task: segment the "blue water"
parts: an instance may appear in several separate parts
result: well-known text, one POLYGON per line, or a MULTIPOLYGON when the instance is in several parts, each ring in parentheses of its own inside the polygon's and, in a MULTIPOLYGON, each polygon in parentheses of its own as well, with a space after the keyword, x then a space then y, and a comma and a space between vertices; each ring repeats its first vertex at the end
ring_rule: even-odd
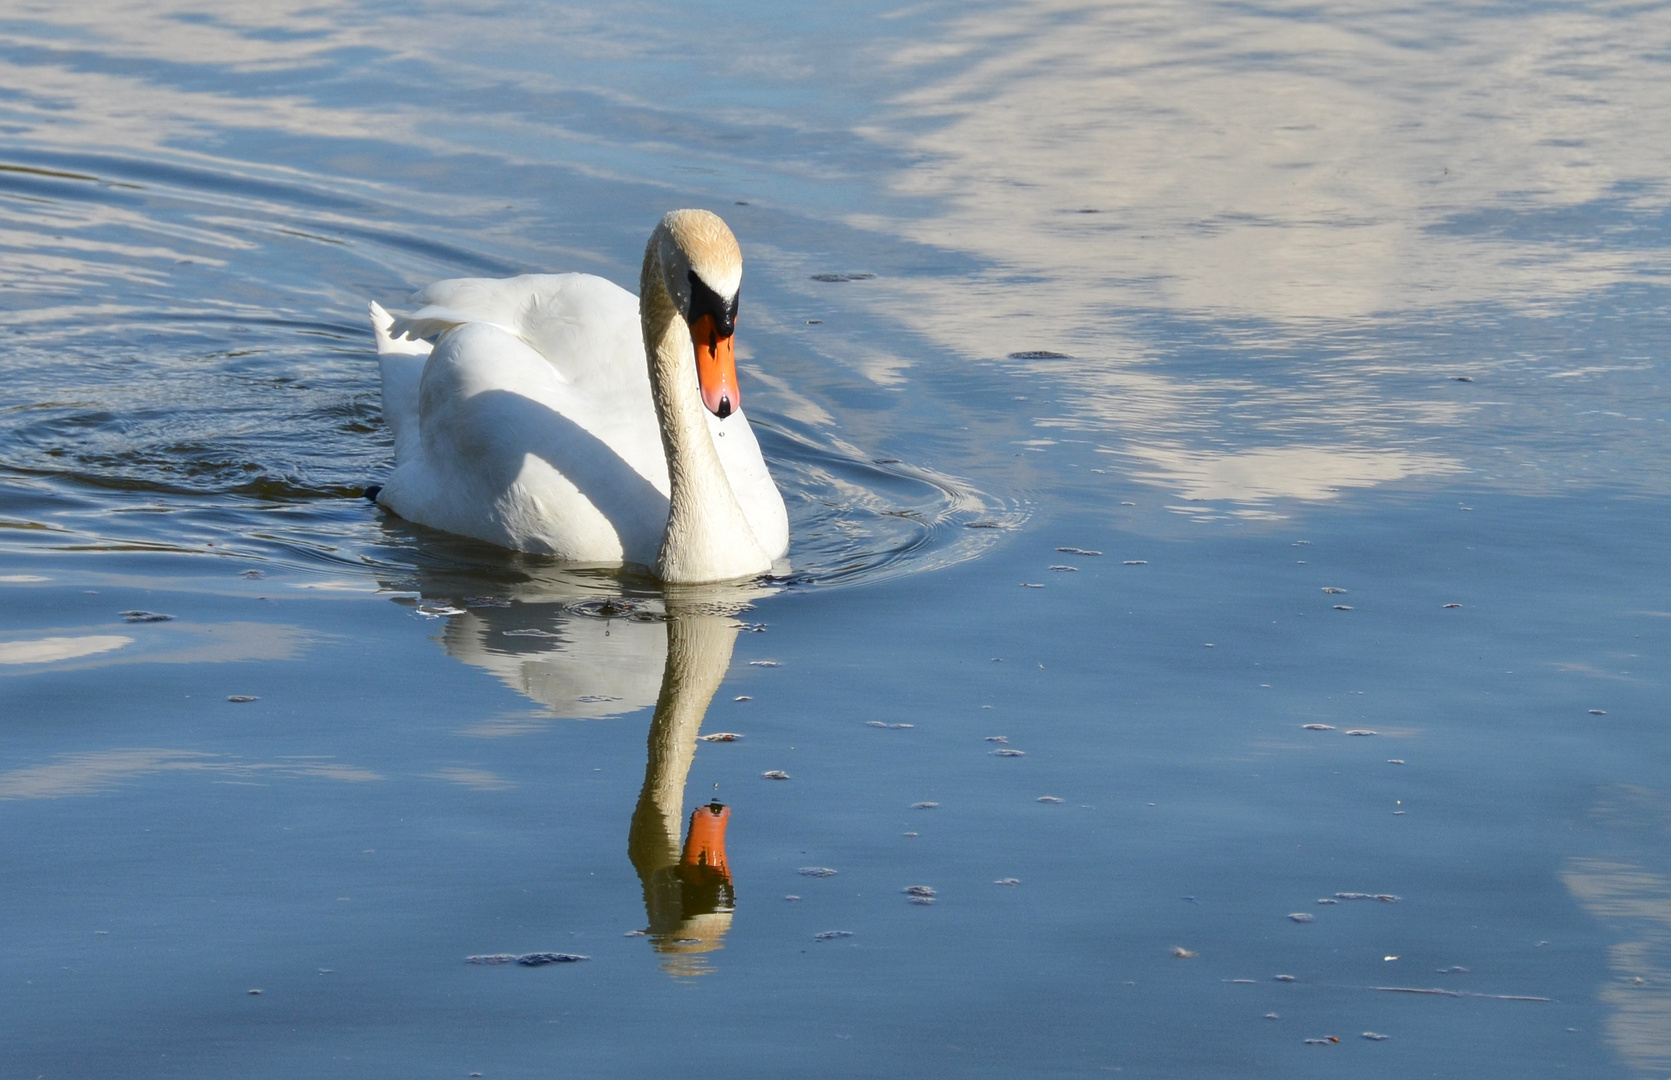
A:
POLYGON ((1664 1076, 1671 1067, 1671 744, 1663 724, 1671 633, 1667 249, 1668 8, 1036 4, 888 8, 433 6, 38 9, 0 19, 0 373, 0 1076, 639 1076, 670 1070, 749 1076, 1664 1076), (791 575, 694 603, 639 577, 570 569, 399 522, 357 496, 392 466, 364 310, 442 277, 584 269, 631 287, 649 227, 683 204, 721 212, 747 260, 738 354, 751 416, 792 514, 791 575), (677 867, 686 817, 715 797, 729 807, 725 889, 677 867), (545 951, 589 957, 540 967, 466 960, 545 951))

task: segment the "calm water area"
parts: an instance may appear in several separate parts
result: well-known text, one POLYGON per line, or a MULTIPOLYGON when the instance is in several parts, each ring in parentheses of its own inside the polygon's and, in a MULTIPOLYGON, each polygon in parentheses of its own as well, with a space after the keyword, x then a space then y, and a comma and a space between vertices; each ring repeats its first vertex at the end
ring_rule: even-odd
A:
POLYGON ((294 1077, 1671 1077, 1671 1027, 1671 5, 1664 3, 841 3, 94 2, 11 1, 0 16, 0 1079, 294 1077), (567 567, 403 523, 359 496, 393 467, 367 313, 439 278, 582 270, 633 288, 652 224, 682 205, 720 212, 746 256, 737 347, 747 408, 792 517, 788 573, 690 597, 637 575, 567 567))

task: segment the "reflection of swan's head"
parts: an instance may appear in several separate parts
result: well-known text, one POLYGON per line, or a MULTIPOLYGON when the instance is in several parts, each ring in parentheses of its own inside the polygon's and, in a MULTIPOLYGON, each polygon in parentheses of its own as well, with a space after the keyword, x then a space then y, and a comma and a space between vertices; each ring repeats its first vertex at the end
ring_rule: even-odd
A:
POLYGON ((646 255, 646 277, 654 267, 659 273, 642 283, 643 287, 659 286, 688 325, 695 353, 702 398, 707 409, 723 420, 741 407, 733 345, 743 261, 737 239, 721 218, 706 210, 686 209, 669 212, 653 232, 646 255))

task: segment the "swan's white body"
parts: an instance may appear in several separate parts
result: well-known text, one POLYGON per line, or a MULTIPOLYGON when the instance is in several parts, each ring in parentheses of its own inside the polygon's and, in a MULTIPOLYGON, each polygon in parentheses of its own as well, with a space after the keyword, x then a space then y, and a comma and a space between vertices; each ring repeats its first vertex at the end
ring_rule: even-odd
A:
POLYGON ((376 501, 403 518, 520 551, 543 553, 586 565, 641 564, 671 581, 715 580, 764 572, 788 551, 788 515, 746 418, 739 410, 722 419, 700 406, 689 328, 678 317, 656 323, 632 294, 603 279, 583 273, 440 281, 414 296, 418 311, 397 321, 372 304, 382 378, 383 412, 394 434, 396 465, 376 501), (683 505, 697 501, 696 526, 670 527, 670 451, 682 461, 683 505), (652 393, 652 370, 658 370, 664 401, 660 409, 652 393))

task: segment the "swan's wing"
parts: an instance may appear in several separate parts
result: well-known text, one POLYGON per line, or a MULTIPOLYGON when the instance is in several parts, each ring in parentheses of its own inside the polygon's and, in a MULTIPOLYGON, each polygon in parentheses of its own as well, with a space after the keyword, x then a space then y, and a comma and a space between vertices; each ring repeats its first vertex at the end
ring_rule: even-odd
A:
POLYGON ((417 446, 419 389, 423 369, 432 349, 428 342, 403 340, 391 335, 394 318, 376 302, 369 304, 370 317, 376 341, 381 377, 383 415, 394 436, 397 463, 411 458, 417 446))
POLYGON ((393 322, 393 334, 433 339, 457 326, 474 322, 492 324, 521 339, 546 358, 565 381, 596 384, 595 393, 606 394, 648 380, 636 296, 596 275, 572 274, 527 275, 506 279, 465 278, 436 282, 413 296, 417 311, 393 322), (599 361, 603 356, 614 360, 623 340, 631 341, 633 362, 624 366, 599 361))

